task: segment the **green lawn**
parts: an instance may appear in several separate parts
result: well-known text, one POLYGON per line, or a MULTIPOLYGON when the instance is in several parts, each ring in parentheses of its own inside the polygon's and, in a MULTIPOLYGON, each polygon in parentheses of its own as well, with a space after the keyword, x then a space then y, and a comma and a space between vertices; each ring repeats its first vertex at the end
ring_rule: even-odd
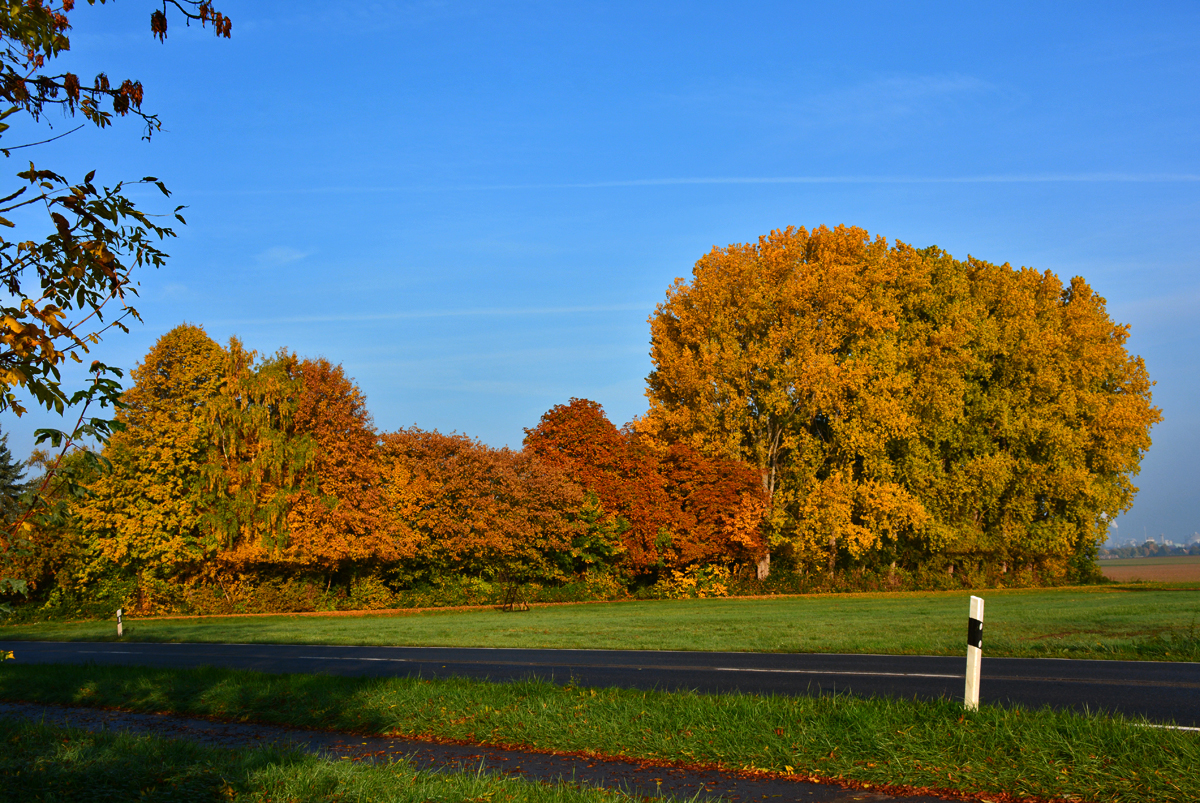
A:
MULTIPOLYGON (((931 654, 957 655, 963 653, 969 592, 933 592, 929 593, 858 594, 793 597, 629 602, 543 607, 519 614, 485 610, 356 616, 286 616, 145 620, 126 620, 126 639, 147 641, 574 648, 931 654)), ((985 591, 985 649, 990 656, 1050 656, 1200 660, 1200 585, 1129 584, 1078 588, 985 591)), ((38 624, 0 627, 0 640, 115 640, 115 623, 109 622, 38 624)))
MULTIPOLYGON (((949 789, 990 799, 995 792, 1049 799, 1193 802, 1200 799, 1200 734, 1140 726, 1126 718, 982 705, 977 712, 964 712, 961 703, 880 698, 728 695, 562 687, 547 682, 491 683, 461 679, 367 678, 303 675, 272 675, 212 668, 185 670, 137 667, 22 665, 17 661, 0 665, 0 699, 117 707, 146 712, 167 712, 380 734, 390 734, 704 765, 883 784, 949 789)), ((137 764, 156 768, 153 756, 143 756, 137 764)), ((463 799, 432 795, 432 800, 463 799)))

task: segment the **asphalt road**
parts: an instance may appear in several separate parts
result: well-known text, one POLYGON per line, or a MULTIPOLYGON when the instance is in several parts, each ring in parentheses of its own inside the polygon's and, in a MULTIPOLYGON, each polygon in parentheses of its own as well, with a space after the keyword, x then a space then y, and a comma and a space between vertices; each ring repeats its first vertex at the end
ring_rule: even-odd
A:
MULTIPOLYGON (((454 676, 501 681, 536 677, 559 683, 573 682, 583 686, 797 695, 825 693, 931 698, 963 698, 965 658, 919 656, 518 649, 484 649, 246 644, 35 642, 0 642, 0 650, 13 650, 21 663, 84 663, 179 667, 214 666, 277 673, 323 673, 354 676, 454 676)), ((981 702, 1121 712, 1163 724, 1200 727, 1200 663, 991 658, 984 655, 981 688, 981 702)))

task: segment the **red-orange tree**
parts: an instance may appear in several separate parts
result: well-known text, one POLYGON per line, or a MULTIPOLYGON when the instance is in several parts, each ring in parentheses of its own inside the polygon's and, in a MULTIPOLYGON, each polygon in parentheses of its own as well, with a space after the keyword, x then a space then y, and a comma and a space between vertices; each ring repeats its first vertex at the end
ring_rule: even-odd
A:
POLYGON ((764 505, 756 471, 744 464, 722 457, 709 458, 684 444, 663 447, 633 431, 618 431, 595 401, 573 398, 565 405, 557 405, 543 415, 537 426, 526 430, 525 450, 563 468, 575 481, 596 493, 605 509, 623 518, 629 527, 623 534, 627 569, 639 574, 665 567, 680 567, 697 563, 745 562, 765 547, 759 532, 764 505))
POLYGON ((673 504, 663 484, 654 452, 641 443, 632 441, 609 420, 598 403, 585 399, 571 398, 567 405, 556 405, 544 414, 536 426, 525 431, 524 450, 559 468, 577 483, 597 494, 604 509, 621 518, 627 525, 622 534, 625 566, 634 573, 645 573, 663 564, 675 536, 676 517, 673 513, 673 504))
POLYGON ((313 437, 314 452, 310 468, 315 480, 311 487, 301 487, 292 497, 288 514, 288 544, 285 554, 298 565, 328 570, 392 563, 415 555, 415 540, 402 520, 388 511, 383 491, 383 471, 378 452, 379 439, 373 427, 361 390, 346 377, 341 367, 322 359, 301 361, 296 368, 302 389, 293 421, 296 431, 313 437))
POLYGON ((708 457, 683 442, 671 445, 661 457, 659 470, 664 486, 676 509, 676 530, 680 535, 673 544, 673 564, 677 566, 736 563, 740 564, 755 563, 767 550, 762 528, 766 506, 758 472, 747 464, 720 456, 708 457))
POLYGON ((585 527, 579 516, 586 503, 582 491, 557 470, 530 454, 490 448, 463 435, 448 435, 413 428, 383 435, 381 453, 388 506, 393 515, 409 523, 417 538, 416 576, 425 578, 461 574, 490 579, 507 578, 516 582, 563 580, 572 552, 574 538, 585 527))

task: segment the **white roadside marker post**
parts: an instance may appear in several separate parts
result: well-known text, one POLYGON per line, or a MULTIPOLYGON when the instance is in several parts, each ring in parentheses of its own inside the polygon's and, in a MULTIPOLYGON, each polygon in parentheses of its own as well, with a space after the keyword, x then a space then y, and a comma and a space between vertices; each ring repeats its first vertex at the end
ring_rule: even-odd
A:
POLYGON ((979 697, 982 655, 982 631, 984 607, 984 600, 975 596, 970 596, 970 603, 967 642, 967 656, 964 703, 966 710, 977 710, 979 705, 979 697))
POLYGON ((123 620, 122 622, 123 609, 118 608, 116 612, 117 616, 117 633, 118 637, 123 637, 123 620))

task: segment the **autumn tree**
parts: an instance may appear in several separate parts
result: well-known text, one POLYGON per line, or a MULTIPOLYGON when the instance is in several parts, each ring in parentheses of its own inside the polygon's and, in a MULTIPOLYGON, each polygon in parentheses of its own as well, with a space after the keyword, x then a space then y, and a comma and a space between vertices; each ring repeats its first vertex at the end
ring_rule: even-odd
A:
POLYGON ((622 534, 627 566, 633 573, 649 573, 658 568, 681 567, 698 563, 742 563, 762 552, 761 522, 764 504, 755 473, 749 466, 722 456, 709 457, 682 443, 664 447, 632 429, 620 430, 610 422, 598 403, 573 397, 566 405, 556 405, 543 415, 537 426, 526 430, 525 449, 564 470, 575 482, 596 493, 602 505, 627 523, 622 534))
POLYGON ((117 421, 121 426, 106 445, 104 455, 112 469, 95 480, 91 495, 77 505, 84 527, 93 534, 92 548, 100 561, 125 568, 137 575, 144 593, 153 596, 158 589, 200 571, 221 545, 204 522, 209 503, 203 467, 211 460, 212 440, 209 407, 222 389, 226 364, 224 350, 198 326, 184 324, 162 336, 131 375, 135 384, 123 395, 117 421))
POLYGON ((688 444, 674 443, 660 457, 659 471, 665 489, 673 504, 676 537, 671 546, 673 553, 669 563, 676 566, 755 563, 767 549, 762 528, 766 505, 757 470, 745 463, 722 456, 706 456, 688 444))
POLYGON ((657 456, 643 444, 630 441, 606 416, 601 405, 591 400, 573 398, 565 405, 556 405, 542 415, 538 425, 525 431, 524 450, 562 469, 573 481, 597 494, 604 508, 625 522, 622 534, 625 566, 635 574, 646 573, 663 564, 675 536, 676 517, 658 469, 657 456))
MULTIPOLYGON (((62 459, 72 447, 90 440, 104 441, 112 430, 104 409, 115 404, 120 394, 120 371, 93 360, 90 381, 77 391, 62 387, 61 368, 68 359, 77 362, 111 329, 122 329, 139 315, 130 302, 136 294, 136 270, 164 265, 167 255, 159 245, 175 233, 138 207, 127 194, 130 185, 149 184, 170 196, 165 184, 150 176, 133 182, 97 183, 95 170, 72 180, 30 160, 0 201, 0 226, 13 230, 12 239, 0 235, 0 281, 7 295, 0 306, 0 412, 25 413, 17 392, 20 388, 40 406, 60 414, 73 404, 82 410, 68 429, 45 428, 36 432, 37 443, 49 442, 61 450, 32 496, 25 514, 15 519, 0 547, 0 583, 14 585, 3 570, 8 541, 20 540, 33 525, 33 515, 54 515, 43 508, 56 483, 76 484, 76 478, 61 475, 62 459)), ((113 81, 103 72, 90 80, 50 66, 70 48, 70 19, 75 0, 0 0, 0 138, 6 138, 19 119, 25 133, 48 129, 48 112, 55 109, 67 117, 82 116, 87 123, 105 129, 115 117, 136 116, 143 124, 146 139, 162 127, 158 117, 143 110, 144 88, 138 80, 113 81)), ((172 12, 211 28, 220 36, 229 37, 232 23, 206 0, 171 0, 172 12)), ((34 141, 4 141, 0 151, 8 159, 15 150, 45 145, 65 134, 34 141)), ((151 15, 151 33, 163 41, 167 30, 167 4, 151 15)), ((180 207, 173 214, 181 223, 180 207)))
POLYGON ((998 266, 974 259, 957 262, 935 248, 924 252, 933 269, 932 291, 916 298, 903 335, 915 390, 908 400, 921 425, 894 450, 895 464, 930 515, 930 541, 951 558, 984 555, 999 566, 1041 564, 1047 573, 1087 580, 1098 573, 1093 561, 1098 544, 1106 539, 1108 521, 1131 506, 1136 489, 1131 482, 1150 443, 1149 430, 1162 416, 1151 404, 1151 383, 1142 360, 1129 355, 1125 346, 1130 329, 1110 320, 1103 300, 1078 276, 1065 284, 1052 273, 998 266))
POLYGON ((382 435, 382 455, 389 508, 409 523, 420 540, 418 559, 428 576, 458 573, 488 579, 552 582, 563 579, 572 554, 585 544, 575 538, 588 529, 580 514, 588 508, 582 490, 560 472, 531 454, 489 447, 462 435, 446 435, 412 428, 382 435))
POLYGON ((304 389, 297 356, 283 350, 264 359, 233 337, 225 351, 224 381, 207 408, 211 449, 203 469, 207 505, 203 523, 221 545, 218 557, 222 572, 246 572, 277 561, 289 545, 288 518, 292 500, 306 486, 312 488, 316 445, 312 435, 299 431, 296 419, 304 389))
POLYGON ((294 419, 295 430, 312 437, 314 451, 310 468, 315 480, 309 488, 302 485, 289 502, 287 556, 294 564, 334 571, 349 566, 364 566, 395 563, 415 556, 416 539, 405 521, 390 512, 384 496, 383 469, 378 453, 378 439, 361 390, 336 366, 323 359, 300 361, 296 370, 302 386, 294 419))
POLYGON ((1101 536, 1101 514, 1112 517, 1132 504, 1131 477, 1149 443, 1148 429, 1158 418, 1143 364, 1124 350, 1127 329, 1110 321, 1103 303, 1080 278, 1065 288, 1052 274, 954 259, 940 251, 873 239, 859 228, 777 230, 753 243, 716 248, 696 263, 690 283, 678 278, 651 319, 653 371, 648 378, 648 429, 702 451, 745 460, 757 467, 770 502, 771 542, 807 562, 826 563, 831 572, 838 561, 927 560, 932 554, 1067 561, 1087 554, 1101 536))

